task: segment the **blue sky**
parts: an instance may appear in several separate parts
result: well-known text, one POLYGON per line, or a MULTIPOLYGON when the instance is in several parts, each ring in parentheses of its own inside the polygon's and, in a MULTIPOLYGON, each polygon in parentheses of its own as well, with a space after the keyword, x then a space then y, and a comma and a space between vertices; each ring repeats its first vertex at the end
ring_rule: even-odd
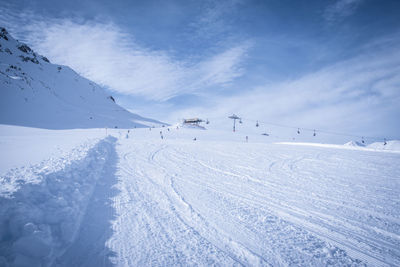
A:
POLYGON ((29 44, 37 51, 56 63, 68 65, 84 76, 102 85, 114 95, 120 104, 136 113, 173 123, 179 119, 192 116, 207 117, 216 122, 224 122, 228 114, 235 113, 245 118, 309 128, 332 130, 367 136, 385 136, 389 138, 400 138, 400 36, 399 1, 348 0, 310 1, 269 0, 261 1, 242 0, 228 1, 136 1, 84 0, 57 1, 51 0, 1 1, 0 23, 19 39, 29 44))

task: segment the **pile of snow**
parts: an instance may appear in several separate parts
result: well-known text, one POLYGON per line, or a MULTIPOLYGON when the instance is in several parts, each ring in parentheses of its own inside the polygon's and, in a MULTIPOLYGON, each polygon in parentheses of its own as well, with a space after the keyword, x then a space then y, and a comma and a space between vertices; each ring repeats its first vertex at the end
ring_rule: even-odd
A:
POLYGON ((351 141, 349 142, 348 142, 344 144, 345 146, 358 147, 365 147, 365 144, 362 143, 357 141, 351 141))
POLYGON ((386 144, 386 146, 384 142, 376 142, 369 145, 366 147, 373 149, 382 150, 399 151, 400 151, 400 140, 390 140, 392 141, 387 141, 386 144))
POLYGON ((100 86, 80 76, 69 67, 53 64, 45 57, 37 54, 28 46, 14 39, 4 28, 0 28, 0 124, 16 125, 52 129, 93 128, 109 127, 128 128, 141 127, 160 124, 160 122, 133 114, 115 103, 115 99, 104 91, 100 86))
POLYGON ((367 146, 363 146, 355 144, 352 144, 352 142, 347 143, 343 145, 331 144, 318 143, 296 142, 277 142, 274 144, 283 145, 304 146, 316 147, 329 148, 339 149, 352 150, 368 151, 381 152, 399 153, 400 151, 400 150, 397 145, 390 145, 387 147, 381 143, 382 144, 377 143, 373 143, 373 144, 367 146))
POLYGON ((400 141, 398 140, 390 140, 392 141, 388 141, 387 140, 386 145, 384 141, 376 142, 366 145, 357 141, 351 141, 345 144, 344 145, 344 146, 353 147, 364 147, 368 149, 377 150, 397 151, 400 151, 400 141))
MULTIPOLYGON (((75 238, 95 186, 100 177, 109 179, 109 170, 116 158, 115 153, 115 138, 109 136, 89 150, 84 158, 70 163, 59 171, 48 173, 44 171, 38 173, 39 180, 34 183, 26 183, 24 175, 20 177, 21 188, 10 196, 4 195, 0 196, 0 266, 49 266, 53 264, 55 259, 64 253, 75 238)), ((9 177, 5 176, 0 178, 2 183, 7 182, 9 177)))
MULTIPOLYGON (((122 129, 80 129, 58 130, 51 130, 35 128, 7 125, 0 125, 0 176, 2 176, 7 172, 20 172, 19 168, 22 166, 36 166, 39 168, 31 172, 33 176, 45 167, 47 171, 56 171, 63 168, 72 160, 82 159, 91 148, 108 134, 114 132, 118 133, 122 129)), ((4 185, 0 185, 0 193, 5 190, 4 185)), ((22 171, 26 179, 27 173, 28 172, 22 171)))

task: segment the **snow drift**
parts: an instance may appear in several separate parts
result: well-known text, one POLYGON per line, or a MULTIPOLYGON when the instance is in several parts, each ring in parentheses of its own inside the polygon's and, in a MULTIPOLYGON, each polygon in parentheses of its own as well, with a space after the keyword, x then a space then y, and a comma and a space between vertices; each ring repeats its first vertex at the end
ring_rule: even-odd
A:
POLYGON ((348 142, 344 144, 345 146, 356 147, 365 147, 365 144, 362 143, 357 141, 351 141, 349 142, 348 142))
POLYGON ((378 150, 395 151, 400 151, 400 141, 398 140, 391 140, 385 142, 383 141, 371 143, 372 144, 367 145, 357 141, 351 141, 347 143, 344 144, 344 146, 357 148, 358 147, 364 147, 368 149, 378 150))
POLYGON ((368 148, 376 149, 381 150, 399 151, 400 151, 400 141, 398 140, 393 140, 385 142, 387 143, 384 146, 384 142, 376 142, 369 145, 368 144, 368 148))
MULTIPOLYGON (((62 256, 77 237, 77 231, 81 226, 82 219, 85 215, 89 201, 93 196, 95 189, 102 185, 110 189, 114 177, 116 157, 115 153, 115 138, 109 136, 89 150, 84 158, 70 163, 59 171, 48 173, 44 171, 38 174, 39 180, 33 183, 26 181, 24 176, 20 177, 20 189, 11 196, 0 195, 0 266, 40 266, 51 266, 57 258, 62 256)), ((104 213, 105 207, 98 207, 104 213)), ((104 237, 104 229, 100 229, 103 235, 104 237)), ((102 200, 101 205, 107 202, 102 200)), ((100 222, 97 227, 101 226, 100 222)))
POLYGON ((108 94, 98 85, 80 76, 69 67, 53 64, 45 57, 37 54, 28 46, 14 39, 4 28, 0 28, 0 124, 5 124, 54 129, 90 128, 111 127, 125 128, 142 127, 146 125, 156 125, 160 122, 133 114, 116 104, 114 98, 108 94))

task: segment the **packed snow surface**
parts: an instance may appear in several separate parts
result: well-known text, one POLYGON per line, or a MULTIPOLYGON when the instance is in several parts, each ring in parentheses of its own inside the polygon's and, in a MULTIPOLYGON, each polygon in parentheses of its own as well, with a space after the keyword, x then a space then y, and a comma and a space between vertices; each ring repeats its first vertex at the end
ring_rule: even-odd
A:
POLYGON ((108 130, 106 138, 105 129, 60 131, 42 130, 7 126, 3 131, 21 133, 13 139, 7 133, 0 136, 1 162, 11 153, 23 155, 30 146, 39 151, 35 143, 42 144, 44 152, 31 161, 32 153, 13 164, 4 164, 0 172, 0 266, 152 266, 190 265, 307 266, 344 265, 400 266, 400 152, 365 148, 351 149, 347 146, 317 145, 268 142, 268 137, 250 136, 248 143, 242 133, 178 128, 128 129, 108 130), (55 146, 57 138, 62 139, 62 148, 55 146))

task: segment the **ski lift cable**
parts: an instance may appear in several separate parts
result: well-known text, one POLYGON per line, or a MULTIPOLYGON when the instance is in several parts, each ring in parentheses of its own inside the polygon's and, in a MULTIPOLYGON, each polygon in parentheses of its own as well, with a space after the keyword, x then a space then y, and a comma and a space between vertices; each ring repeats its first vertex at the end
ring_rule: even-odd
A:
POLYGON ((280 127, 294 129, 299 131, 300 130, 323 133, 327 134, 344 136, 360 138, 375 140, 380 141, 384 140, 386 138, 380 137, 364 136, 351 134, 347 133, 337 132, 332 131, 315 129, 298 127, 296 126, 292 126, 281 124, 256 120, 249 119, 245 118, 242 117, 241 119, 246 121, 259 123, 280 127))

